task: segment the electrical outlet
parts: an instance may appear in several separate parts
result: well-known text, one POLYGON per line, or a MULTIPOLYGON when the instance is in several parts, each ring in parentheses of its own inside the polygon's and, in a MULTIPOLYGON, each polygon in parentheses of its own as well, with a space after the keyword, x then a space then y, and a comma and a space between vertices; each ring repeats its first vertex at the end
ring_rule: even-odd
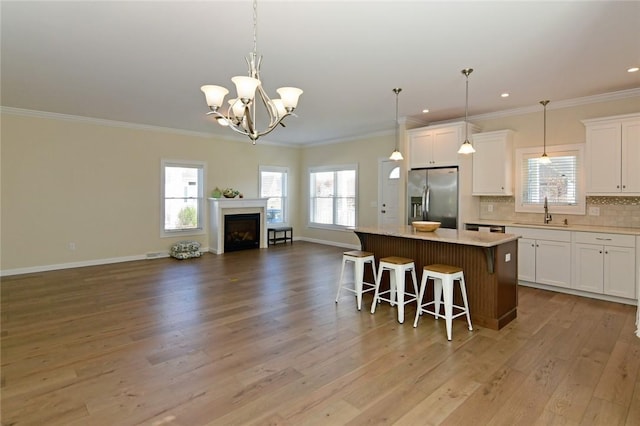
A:
POLYGON ((487 207, 487 211, 489 212, 493 212, 493 206, 492 204, 488 204, 487 207))
POLYGON ((69 242, 68 247, 69 250, 71 251, 75 251, 76 249, 76 243, 74 242, 69 242))
POLYGON ((511 258, 511 253, 506 253, 505 256, 505 262, 510 262, 511 258))
POLYGON ((589 215, 592 216, 598 216, 600 215, 600 211, 599 207, 589 207, 588 212, 589 215))

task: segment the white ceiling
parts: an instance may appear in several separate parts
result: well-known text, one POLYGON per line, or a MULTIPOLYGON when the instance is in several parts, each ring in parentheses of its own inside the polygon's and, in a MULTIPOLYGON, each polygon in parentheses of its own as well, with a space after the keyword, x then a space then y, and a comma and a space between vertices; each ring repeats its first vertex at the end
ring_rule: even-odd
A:
MULTIPOLYGON (((391 88, 401 87, 399 115, 428 123, 464 117, 465 79, 460 70, 471 66, 475 70, 469 78, 469 116, 537 105, 543 99, 561 101, 640 87, 640 73, 626 73, 627 68, 640 65, 640 1, 533 1, 262 1, 258 5, 258 50, 264 57, 261 73, 264 87, 271 96, 279 86, 297 86, 304 90, 295 117, 288 117, 286 125, 260 140, 289 144, 317 143, 393 129, 395 120, 395 96, 391 88), (501 99, 502 91, 512 95, 501 99)), ((233 89, 230 77, 247 73, 244 57, 253 49, 252 8, 251 1, 129 1, 41 2, 1 1, 1 102, 3 106, 119 121, 230 136, 231 131, 220 127, 204 114, 208 111, 200 85, 217 84, 233 89)))

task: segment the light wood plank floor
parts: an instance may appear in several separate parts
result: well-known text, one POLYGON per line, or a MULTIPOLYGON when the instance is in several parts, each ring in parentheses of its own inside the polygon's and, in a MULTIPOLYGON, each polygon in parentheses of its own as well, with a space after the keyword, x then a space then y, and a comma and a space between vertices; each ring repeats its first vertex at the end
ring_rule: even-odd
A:
POLYGON ((635 307, 522 287, 519 294, 518 318, 500 332, 477 327, 470 333, 462 320, 454 320, 453 341, 447 342, 443 322, 424 316, 416 330, 411 326, 415 308, 407 307, 405 324, 396 323, 396 309, 383 303, 374 316, 369 313, 371 294, 365 295, 363 311, 356 311, 354 297, 345 293, 337 305, 334 300, 343 249, 302 242, 190 260, 159 259, 7 277, 1 281, 2 332, 2 425, 352 425, 375 424, 420 425, 640 425, 640 340, 634 334, 635 307))

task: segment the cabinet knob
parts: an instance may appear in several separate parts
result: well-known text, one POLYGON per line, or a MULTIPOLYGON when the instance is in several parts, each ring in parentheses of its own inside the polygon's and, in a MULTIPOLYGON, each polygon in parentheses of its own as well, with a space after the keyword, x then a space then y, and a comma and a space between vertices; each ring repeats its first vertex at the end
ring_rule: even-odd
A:
POLYGON ((599 252, 601 255, 603 253, 601 249, 599 252))
POLYGON ((617 187, 619 190, 620 186, 621 185, 616 185, 616 189, 617 187))
POLYGON ((605 251, 605 254, 608 254, 608 251, 605 251))

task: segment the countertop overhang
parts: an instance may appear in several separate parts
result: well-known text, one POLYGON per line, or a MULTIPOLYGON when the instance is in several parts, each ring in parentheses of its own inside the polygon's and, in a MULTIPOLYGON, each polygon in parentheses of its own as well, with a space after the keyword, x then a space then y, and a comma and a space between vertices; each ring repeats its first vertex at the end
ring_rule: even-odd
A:
POLYGON ((404 226, 354 227, 353 229, 355 233, 364 233, 413 239, 457 244, 482 247, 486 248, 493 247, 519 239, 519 235, 500 233, 489 233, 441 228, 431 232, 424 232, 416 231, 410 226, 406 225, 404 226))

